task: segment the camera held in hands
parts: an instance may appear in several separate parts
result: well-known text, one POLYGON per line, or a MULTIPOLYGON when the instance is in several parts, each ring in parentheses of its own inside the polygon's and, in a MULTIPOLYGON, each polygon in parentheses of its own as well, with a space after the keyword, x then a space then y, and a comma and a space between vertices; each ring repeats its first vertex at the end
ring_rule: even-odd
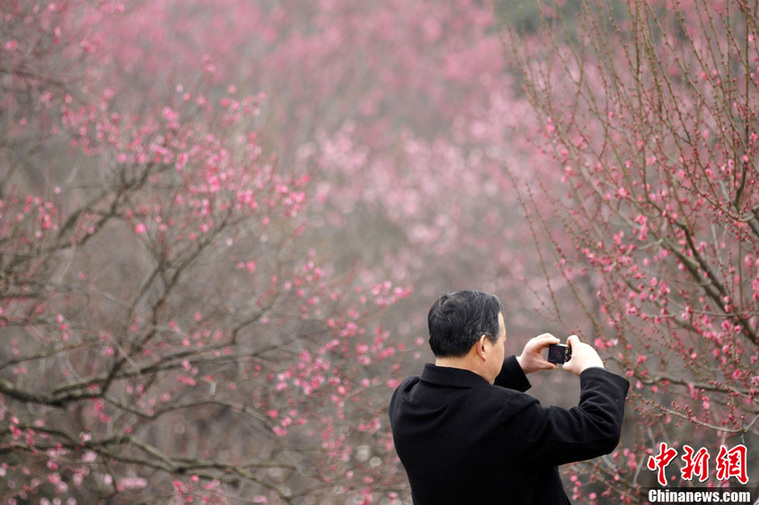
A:
POLYGON ((547 361, 553 363, 562 364, 567 362, 571 359, 572 351, 570 346, 565 344, 553 344, 548 347, 548 354, 547 361))

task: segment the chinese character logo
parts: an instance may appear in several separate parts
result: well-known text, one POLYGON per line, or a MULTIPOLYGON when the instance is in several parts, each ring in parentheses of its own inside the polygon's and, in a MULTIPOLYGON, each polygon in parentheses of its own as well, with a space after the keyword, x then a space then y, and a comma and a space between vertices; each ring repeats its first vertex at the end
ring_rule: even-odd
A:
POLYGON ((699 481, 703 482, 707 480, 709 475, 709 461, 710 455, 707 449, 702 447, 697 452, 687 444, 683 447, 685 454, 681 457, 685 464, 681 470, 681 475, 684 480, 692 480, 694 476, 699 477, 699 481))
POLYGON ((748 480, 746 469, 746 454, 747 450, 744 445, 739 445, 727 451, 726 446, 721 446, 716 461, 716 475, 719 480, 726 480, 732 477, 736 477, 741 484, 747 484, 748 480))
MULTIPOLYGON (((742 484, 748 484, 746 465, 747 448, 743 445, 738 445, 730 449, 722 445, 715 460, 716 470, 715 476, 718 480, 725 481, 734 477, 742 484)), ((708 450, 702 447, 697 451, 687 444, 683 446, 684 453, 681 458, 684 463, 680 471, 682 479, 688 481, 698 478, 699 482, 705 482, 709 476, 709 468, 710 454, 708 450)), ((657 471, 657 480, 661 486, 667 486, 666 468, 677 457, 677 449, 668 447, 663 441, 659 446, 658 454, 649 456, 647 463, 648 470, 657 471)))
POLYGON ((677 450, 668 447, 666 443, 663 442, 659 444, 659 454, 655 456, 650 456, 648 460, 647 467, 653 471, 658 471, 658 481, 660 485, 665 486, 667 485, 665 470, 666 468, 677 455, 677 450))

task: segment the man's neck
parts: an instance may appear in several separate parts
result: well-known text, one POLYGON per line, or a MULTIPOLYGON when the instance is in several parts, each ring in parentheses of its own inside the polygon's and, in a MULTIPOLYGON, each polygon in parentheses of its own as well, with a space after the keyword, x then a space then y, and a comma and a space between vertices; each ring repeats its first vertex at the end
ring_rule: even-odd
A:
POLYGON ((486 370, 483 366, 483 361, 479 359, 475 351, 472 351, 464 356, 452 357, 435 357, 435 365, 439 367, 446 367, 466 370, 475 373, 479 375, 492 384, 493 380, 487 376, 486 370))
POLYGON ((466 370, 482 375, 469 355, 465 356, 459 357, 436 357, 435 365, 439 367, 444 367, 461 369, 466 370))
POLYGON ((436 366, 445 367, 466 369, 470 369, 470 368, 465 357, 436 357, 435 364, 436 366))

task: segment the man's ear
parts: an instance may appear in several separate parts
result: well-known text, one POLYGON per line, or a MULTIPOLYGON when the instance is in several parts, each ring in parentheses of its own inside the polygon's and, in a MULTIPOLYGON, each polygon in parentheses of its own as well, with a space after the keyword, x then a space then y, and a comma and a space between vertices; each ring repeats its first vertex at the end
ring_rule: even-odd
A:
POLYGON ((483 334, 480 338, 477 343, 477 353, 480 358, 485 362, 487 358, 487 343, 489 339, 487 335, 483 334))

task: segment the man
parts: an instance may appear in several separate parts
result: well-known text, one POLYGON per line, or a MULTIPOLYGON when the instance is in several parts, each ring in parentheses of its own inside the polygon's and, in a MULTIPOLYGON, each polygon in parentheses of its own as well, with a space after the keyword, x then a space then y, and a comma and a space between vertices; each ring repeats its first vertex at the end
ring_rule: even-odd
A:
POLYGON ((562 368, 580 377, 581 390, 579 405, 569 410, 557 407, 543 408, 536 399, 524 393, 531 386, 525 374, 559 368, 544 359, 542 353, 548 346, 560 342, 554 335, 544 334, 530 340, 519 357, 504 358, 506 335, 501 303, 496 296, 476 291, 461 291, 444 295, 432 307, 428 316, 429 340, 436 364, 426 364, 421 376, 408 378, 393 393, 389 413, 396 450, 407 472, 415 505, 569 504, 556 465, 592 458, 611 452, 619 441, 629 381, 605 370, 603 362, 595 350, 572 335, 567 340, 573 354, 562 368))

